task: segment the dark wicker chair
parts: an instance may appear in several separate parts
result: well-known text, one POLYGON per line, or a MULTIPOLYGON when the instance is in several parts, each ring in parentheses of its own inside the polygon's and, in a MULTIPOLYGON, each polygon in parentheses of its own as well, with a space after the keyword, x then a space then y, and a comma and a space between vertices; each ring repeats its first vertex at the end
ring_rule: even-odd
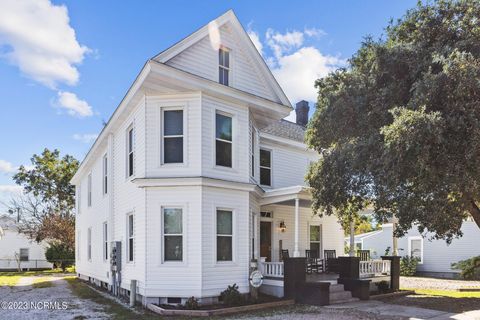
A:
POLYGON ((324 250, 324 254, 325 268, 326 272, 338 272, 338 260, 336 256, 336 250, 324 250))
POLYGON ((290 258, 289 255, 289 251, 287 250, 281 250, 281 254, 282 260, 283 261, 290 258))
POLYGON ((323 260, 319 259, 317 251, 307 250, 305 250, 306 262, 306 271, 309 275, 313 272, 314 272, 318 273, 323 271, 323 260))

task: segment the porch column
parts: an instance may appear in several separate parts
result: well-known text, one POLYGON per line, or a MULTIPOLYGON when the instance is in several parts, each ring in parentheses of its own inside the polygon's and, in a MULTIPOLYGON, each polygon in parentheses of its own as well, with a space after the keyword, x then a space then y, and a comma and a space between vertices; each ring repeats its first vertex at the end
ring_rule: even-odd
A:
POLYGON ((294 257, 298 257, 300 256, 299 245, 299 197, 295 198, 295 226, 294 235, 294 250, 293 255, 294 257))

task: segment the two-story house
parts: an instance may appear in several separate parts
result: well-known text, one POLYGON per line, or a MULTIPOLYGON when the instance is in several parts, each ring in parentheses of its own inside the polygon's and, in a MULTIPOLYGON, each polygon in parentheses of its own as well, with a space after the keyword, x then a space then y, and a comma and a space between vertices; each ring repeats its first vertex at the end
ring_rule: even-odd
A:
POLYGON ((304 181, 307 168, 319 156, 304 144, 305 125, 308 119, 308 105, 304 100, 296 105, 297 123, 281 120, 292 112, 291 104, 233 12, 229 11, 194 33, 147 61, 145 65, 87 155, 72 181, 76 188, 77 209, 76 222, 76 269, 79 276, 107 287, 113 284, 110 255, 113 240, 120 243, 121 264, 115 278, 123 292, 130 289, 131 280, 137 280, 137 292, 145 303, 179 303, 192 295, 204 302, 215 301, 221 292, 235 282, 244 293, 249 291, 249 266, 252 258, 269 263, 280 263, 280 250, 289 250, 290 256, 303 256, 306 249, 318 250, 333 249, 343 254, 343 232, 335 217, 314 217, 310 208, 310 195, 304 181))

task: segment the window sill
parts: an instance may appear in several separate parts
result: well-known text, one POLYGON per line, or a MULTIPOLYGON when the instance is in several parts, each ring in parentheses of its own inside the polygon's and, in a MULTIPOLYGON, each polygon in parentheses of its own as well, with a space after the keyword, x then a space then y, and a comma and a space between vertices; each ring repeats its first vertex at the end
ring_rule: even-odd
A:
POLYGON ((227 172, 238 173, 237 170, 233 167, 219 166, 221 165, 214 165, 214 167, 212 167, 216 170, 223 171, 227 172))

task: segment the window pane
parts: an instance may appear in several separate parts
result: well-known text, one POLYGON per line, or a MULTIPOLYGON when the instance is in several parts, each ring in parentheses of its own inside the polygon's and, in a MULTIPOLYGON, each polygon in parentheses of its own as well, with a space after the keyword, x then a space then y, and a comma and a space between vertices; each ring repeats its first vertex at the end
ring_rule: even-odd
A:
POLYGON ((232 261, 232 237, 228 236, 217 236, 217 261, 232 261))
POLYGON ((232 212, 230 211, 221 210, 217 210, 217 234, 230 235, 232 235, 232 212))
POLYGON ((221 49, 219 49, 219 65, 222 66, 224 65, 224 53, 223 55, 224 51, 221 49))
POLYGON ((223 140, 232 141, 232 118, 221 114, 216 113, 216 138, 222 139, 223 140))
POLYGON ((164 248, 165 257, 165 261, 181 261, 183 258, 183 250, 182 243, 183 241, 182 236, 165 236, 164 239, 165 239, 164 248))
POLYGON ((177 137, 175 138, 164 138, 164 163, 182 163, 183 161, 183 138, 181 137, 177 137))
POLYGON ((130 240, 129 238, 129 261, 133 261, 134 252, 133 245, 134 241, 132 237, 130 240))
POLYGON ((230 143, 217 140, 216 143, 216 165, 228 167, 232 167, 232 144, 230 143))
POLYGON ((183 135, 183 111, 181 110, 172 110, 170 111, 165 111, 164 114, 164 135, 183 135))
POLYGON ((133 149, 133 129, 130 129, 128 133, 128 150, 130 153, 133 149))
POLYGON ((164 234, 181 234, 182 232, 182 209, 177 208, 175 209, 164 209, 164 234))
POLYGON ((134 231, 133 226, 134 228, 133 223, 133 215, 131 215, 128 217, 129 223, 129 236, 133 236, 133 229, 134 231))
POLYGON ((421 259, 421 240, 417 239, 419 240, 411 240, 411 256, 421 259))
POLYGON ((270 186, 271 184, 271 170, 269 169, 264 168, 260 168, 260 183, 261 185, 265 185, 270 186))
POLYGON ((310 241, 320 241, 320 226, 310 226, 310 241))
POLYGON ((129 166, 128 171, 129 169, 128 175, 131 176, 133 175, 133 152, 129 154, 129 159, 128 157, 129 164, 129 166))
POLYGON ((223 65, 228 68, 229 68, 229 51, 224 50, 224 63, 223 65))
POLYGON ((260 152, 260 166, 267 167, 271 168, 271 155, 270 151, 261 149, 260 152))

